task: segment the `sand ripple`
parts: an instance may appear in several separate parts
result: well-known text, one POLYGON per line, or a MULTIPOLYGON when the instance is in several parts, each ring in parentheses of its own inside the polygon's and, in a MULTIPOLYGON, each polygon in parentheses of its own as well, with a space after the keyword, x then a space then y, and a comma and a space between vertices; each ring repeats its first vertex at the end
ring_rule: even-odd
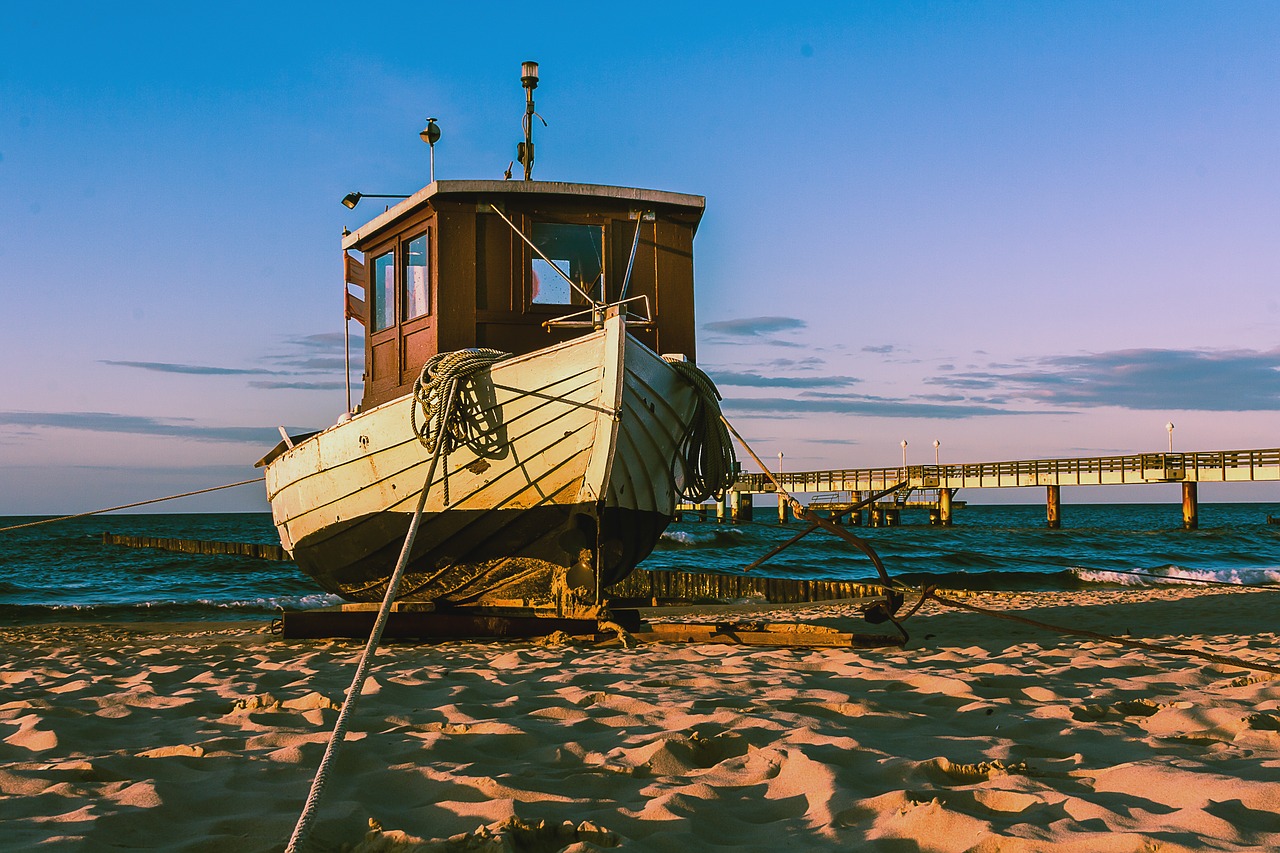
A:
MULTIPOLYGON (((362 852, 669 850, 1100 851, 1280 849, 1280 680, 1215 665, 1056 637, 974 616, 927 611, 910 625, 919 640, 905 650, 869 651, 706 647, 482 643, 389 647, 379 655, 327 795, 315 838, 328 848, 362 852)), ((60 627, 4 630, 0 668, 0 849, 98 850, 118 845, 178 851, 279 851, 293 826, 360 651, 355 643, 286 643, 244 626, 60 627)), ((1042 619, 1157 638, 1262 658, 1276 647, 1270 593, 1189 596, 1136 590, 1099 608, 1078 596, 989 596, 1004 606, 1039 607, 1042 619), (1199 632, 1196 624, 1218 625, 1239 625, 1234 636, 1199 632)), ((846 618, 838 606, 808 614, 836 623, 846 618)))

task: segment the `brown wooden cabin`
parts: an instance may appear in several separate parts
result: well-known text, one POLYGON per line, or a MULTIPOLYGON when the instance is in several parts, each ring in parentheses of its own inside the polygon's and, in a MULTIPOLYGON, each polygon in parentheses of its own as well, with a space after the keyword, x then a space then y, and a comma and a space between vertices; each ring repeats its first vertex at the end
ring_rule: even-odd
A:
MULTIPOLYGON (((482 346, 521 355, 585 333, 583 328, 545 327, 545 322, 587 308, 587 303, 502 219, 503 215, 585 291, 602 303, 618 301, 639 221, 640 236, 626 297, 648 296, 652 324, 631 326, 632 333, 659 354, 680 353, 694 361, 695 343, 692 242, 706 203, 704 197, 650 190, 542 181, 436 181, 343 238, 345 282, 363 289, 363 299, 347 290, 348 314, 365 325, 364 410, 409 393, 426 360, 437 353, 482 346)), ((634 302, 629 313, 644 313, 634 302)))

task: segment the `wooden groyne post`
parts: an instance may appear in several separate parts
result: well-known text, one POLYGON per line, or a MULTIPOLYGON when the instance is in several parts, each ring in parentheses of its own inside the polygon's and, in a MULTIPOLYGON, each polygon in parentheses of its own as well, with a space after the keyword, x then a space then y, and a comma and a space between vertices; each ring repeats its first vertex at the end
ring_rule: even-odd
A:
POLYGON ((103 544, 139 548, 151 548, 182 553, 208 555, 229 555, 288 562, 291 558, 279 544, 210 541, 173 538, 127 535, 105 532, 101 535, 103 544))
POLYGON ((881 586, 851 581, 795 579, 745 575, 703 574, 637 569, 607 590, 610 596, 626 599, 646 599, 652 602, 675 601, 690 602, 761 598, 771 603, 803 603, 874 597, 882 594, 881 586))

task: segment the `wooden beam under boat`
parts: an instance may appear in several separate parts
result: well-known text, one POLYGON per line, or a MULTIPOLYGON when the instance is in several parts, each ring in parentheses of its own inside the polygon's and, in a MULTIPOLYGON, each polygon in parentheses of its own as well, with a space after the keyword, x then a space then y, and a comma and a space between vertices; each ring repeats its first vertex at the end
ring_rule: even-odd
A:
MULTIPOLYGON (((535 613, 506 613, 485 608, 436 608, 428 603, 401 602, 394 605, 383 634, 384 638, 430 642, 460 639, 528 640, 561 634, 594 642, 605 642, 615 638, 624 643, 696 643, 794 647, 872 648, 903 645, 907 637, 852 632, 822 624, 800 621, 779 621, 794 606, 720 605, 626 609, 612 611, 602 620, 548 616, 535 613), (669 621, 675 616, 696 614, 700 620, 721 615, 712 621, 669 621)), ((274 629, 286 639, 365 639, 372 629, 379 606, 369 603, 353 603, 326 608, 283 612, 274 629)), ((857 599, 845 603, 862 606, 882 599, 857 599)))

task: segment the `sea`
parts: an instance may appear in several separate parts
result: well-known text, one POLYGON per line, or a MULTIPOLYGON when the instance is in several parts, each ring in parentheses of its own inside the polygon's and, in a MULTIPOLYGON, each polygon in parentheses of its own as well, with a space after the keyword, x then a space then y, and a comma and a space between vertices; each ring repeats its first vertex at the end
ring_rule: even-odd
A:
MULTIPOLYGON (((1280 517, 1280 503, 1225 503, 1200 505, 1200 528, 1182 530, 1179 504, 1063 505, 1061 530, 1046 529, 1044 506, 969 505, 957 510, 952 528, 929 527, 926 510, 903 510, 901 526, 852 529, 878 552, 892 577, 916 586, 928 581, 951 589, 1054 590, 1184 584, 1197 581, 1280 586, 1280 524, 1268 524, 1268 516, 1280 517)), ((235 514, 115 514, 76 518, 0 532, 0 626, 58 621, 271 620, 278 611, 337 603, 291 563, 232 556, 208 556, 103 544, 103 533, 238 542, 279 543, 268 513, 235 514)), ((669 526, 643 569, 736 573, 807 526, 795 521, 782 526, 767 508, 756 507, 756 521, 737 525, 689 516, 669 526)), ((751 574, 814 579, 872 580, 877 576, 868 559, 841 540, 819 529, 759 567, 751 574)), ((39 520, 32 517, 0 517, 0 529, 39 520)))

